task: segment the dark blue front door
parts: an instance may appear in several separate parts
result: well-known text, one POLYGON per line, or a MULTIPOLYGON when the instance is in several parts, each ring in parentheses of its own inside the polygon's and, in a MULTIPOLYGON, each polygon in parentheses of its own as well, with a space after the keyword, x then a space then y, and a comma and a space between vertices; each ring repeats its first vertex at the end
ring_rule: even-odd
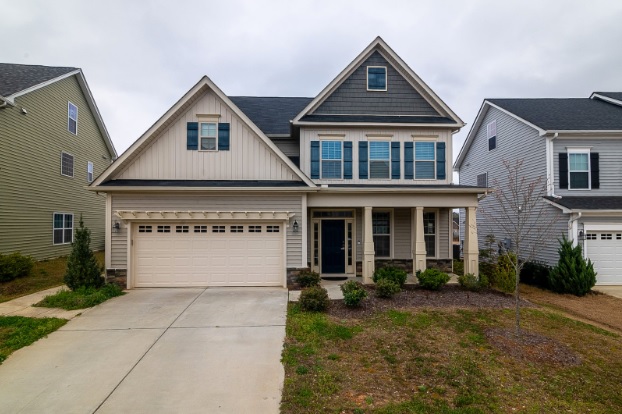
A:
POLYGON ((331 274, 341 274, 345 273, 345 220, 322 220, 321 225, 322 253, 321 253, 322 273, 331 274))

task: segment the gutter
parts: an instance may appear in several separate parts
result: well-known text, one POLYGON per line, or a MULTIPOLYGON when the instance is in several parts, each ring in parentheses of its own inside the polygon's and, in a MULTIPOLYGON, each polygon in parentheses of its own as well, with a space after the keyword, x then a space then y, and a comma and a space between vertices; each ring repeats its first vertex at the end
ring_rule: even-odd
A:
POLYGON ((13 102, 8 98, 4 97, 5 96, 0 95, 0 101, 3 103, 0 103, 0 109, 4 108, 8 106, 15 106, 13 102))

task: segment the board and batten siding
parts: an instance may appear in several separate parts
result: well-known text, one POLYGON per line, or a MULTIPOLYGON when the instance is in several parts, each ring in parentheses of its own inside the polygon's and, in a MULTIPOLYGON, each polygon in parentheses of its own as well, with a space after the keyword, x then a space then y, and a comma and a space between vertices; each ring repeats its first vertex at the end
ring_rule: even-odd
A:
POLYGON ((621 137, 606 139, 595 136, 594 138, 574 139, 570 139, 558 138, 553 140, 553 160, 555 179, 555 191, 556 195, 565 196, 622 196, 622 141, 621 137), (596 189, 582 190, 577 190, 561 189, 559 186, 559 152, 567 153, 569 148, 589 148, 591 153, 599 153, 599 168, 600 188, 596 189))
POLYGON ((311 141, 332 140, 352 141, 353 145, 352 179, 313 179, 316 184, 431 184, 439 185, 452 183, 453 176, 452 165, 452 135, 450 129, 401 129, 391 128, 373 129, 349 128, 331 129, 301 128, 300 135, 300 145, 301 169, 307 176, 311 177, 311 161, 310 146, 311 141), (446 166, 445 170, 446 179, 440 180, 404 179, 404 142, 415 142, 419 138, 427 140, 433 139, 437 142, 443 142, 447 145, 445 151, 446 157, 446 166), (400 179, 359 179, 359 173, 358 142, 371 140, 369 138, 394 142, 400 142, 400 179))
MULTIPOLYGON (((459 182, 463 185, 477 185, 477 174, 488 173, 488 186, 504 189, 508 184, 508 172, 503 163, 503 159, 512 163, 518 160, 523 160, 522 173, 527 181, 533 181, 541 177, 541 185, 546 187, 546 140, 534 129, 499 110, 491 107, 486 114, 466 155, 459 171, 459 182), (497 136, 495 149, 488 151, 487 125, 496 119, 497 136)), ((504 215, 492 194, 480 200, 477 215, 477 225, 479 246, 480 250, 486 247, 486 236, 492 234, 499 241, 509 237, 495 224, 494 219, 501 220, 504 215)), ((545 212, 542 220, 555 221, 554 228, 549 231, 546 243, 539 249, 534 259, 549 263, 557 257, 557 240, 567 228, 567 217, 562 217, 557 209, 541 201, 545 212)), ((460 213, 460 235, 464 238, 464 211, 460 213)), ((540 224, 535 222, 530 225, 537 226, 540 224)), ((533 245, 533 237, 529 246, 533 245)))
POLYGON ((222 101, 209 89, 182 115, 172 122, 170 126, 152 140, 139 154, 135 155, 125 168, 114 176, 115 179, 149 179, 184 180, 300 180, 272 149, 254 132, 222 101), (187 122, 200 122, 198 115, 215 115, 220 115, 219 122, 230 123, 230 151, 205 151, 187 150, 187 122))
POLYGON ((94 162, 94 179, 107 168, 112 158, 76 78, 72 76, 16 98, 16 106, 0 109, 0 253, 20 252, 32 256, 37 260, 67 255, 71 252, 71 244, 53 245, 53 212, 74 213, 74 230, 82 214, 85 225, 91 230, 91 249, 104 250, 105 226, 105 197, 87 190, 87 161, 94 162), (63 151, 74 156, 74 178, 61 175, 61 155, 63 151), (78 120, 77 135, 68 132, 68 100, 78 106, 78 120), (21 114, 21 108, 27 109, 27 114, 21 114))
MULTIPOLYGON (((114 211, 119 210, 152 211, 220 211, 224 212, 233 211, 288 211, 295 214, 295 218, 301 223, 302 199, 301 194, 281 194, 272 193, 264 195, 241 194, 237 195, 226 195, 149 194, 112 194, 112 202, 111 221, 121 221, 114 215, 114 211)), ((117 269, 125 269, 127 265, 127 227, 122 224, 119 233, 111 233, 111 259, 110 268, 117 269)), ((287 267, 300 268, 302 257, 302 231, 294 232, 292 226, 288 226, 286 235, 287 267)))

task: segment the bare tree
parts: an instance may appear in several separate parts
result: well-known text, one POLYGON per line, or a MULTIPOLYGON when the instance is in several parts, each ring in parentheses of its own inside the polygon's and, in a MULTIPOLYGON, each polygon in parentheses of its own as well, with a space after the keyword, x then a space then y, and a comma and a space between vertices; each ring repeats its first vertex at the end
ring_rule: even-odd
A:
POLYGON ((514 161, 502 160, 506 175, 503 180, 493 179, 492 201, 488 202, 488 206, 481 209, 483 215, 488 220, 511 242, 505 245, 505 250, 512 253, 509 257, 515 272, 516 334, 520 335, 520 300, 519 289, 520 273, 525 262, 532 261, 536 258, 538 253, 551 238, 560 236, 552 234, 555 225, 560 218, 560 212, 546 203, 543 198, 547 193, 547 182, 542 176, 532 179, 527 179, 523 165, 523 159, 514 161))

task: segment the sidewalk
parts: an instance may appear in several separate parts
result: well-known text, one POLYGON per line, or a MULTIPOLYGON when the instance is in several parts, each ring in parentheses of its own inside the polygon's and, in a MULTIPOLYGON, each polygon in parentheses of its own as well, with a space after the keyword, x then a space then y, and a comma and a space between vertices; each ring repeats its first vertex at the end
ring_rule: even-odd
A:
POLYGON ((57 308, 33 307, 32 305, 40 301, 46 296, 51 295, 62 289, 68 289, 65 285, 38 292, 11 300, 6 302, 0 303, 0 316, 20 316, 40 318, 50 318, 52 317, 66 319, 72 319, 79 314, 84 313, 87 309, 81 309, 69 311, 57 308))

